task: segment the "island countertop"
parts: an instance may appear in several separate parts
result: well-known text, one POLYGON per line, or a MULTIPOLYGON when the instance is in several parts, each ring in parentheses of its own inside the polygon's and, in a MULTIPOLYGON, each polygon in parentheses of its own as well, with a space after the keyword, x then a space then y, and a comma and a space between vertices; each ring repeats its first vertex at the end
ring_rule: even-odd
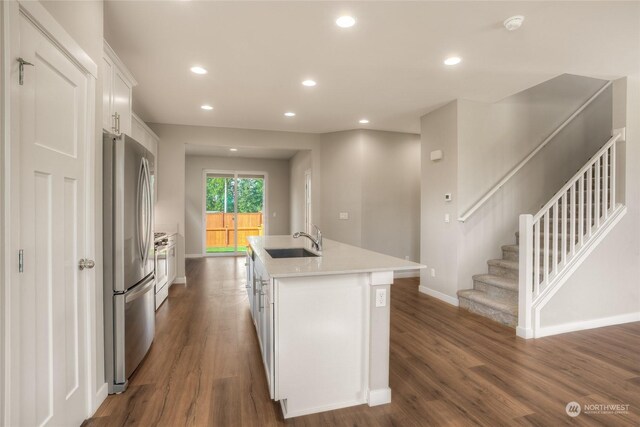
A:
POLYGON ((311 248, 311 242, 306 238, 295 239, 288 235, 278 235, 274 236, 256 236, 248 237, 249 244, 257 257, 259 257, 268 273, 272 278, 311 276, 391 271, 412 270, 420 269, 426 266, 413 262, 367 250, 328 239, 324 239, 321 255, 317 257, 291 258, 272 258, 264 249, 304 248, 318 255, 318 252, 311 248))

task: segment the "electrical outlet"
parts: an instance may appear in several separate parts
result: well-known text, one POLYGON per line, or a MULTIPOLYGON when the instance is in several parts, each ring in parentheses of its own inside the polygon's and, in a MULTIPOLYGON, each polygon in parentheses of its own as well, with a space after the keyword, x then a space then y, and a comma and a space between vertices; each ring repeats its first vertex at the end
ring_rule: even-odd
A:
POLYGON ((431 277, 436 277, 436 272, 435 268, 431 268, 430 273, 431 273, 431 277))
POLYGON ((347 212, 340 212, 339 215, 339 219, 342 220, 348 220, 349 218, 349 213, 347 212))
POLYGON ((386 306, 386 289, 376 289, 376 307, 382 307, 386 306))
POLYGON ((410 258, 407 254, 404 258, 406 260, 410 260, 410 258))

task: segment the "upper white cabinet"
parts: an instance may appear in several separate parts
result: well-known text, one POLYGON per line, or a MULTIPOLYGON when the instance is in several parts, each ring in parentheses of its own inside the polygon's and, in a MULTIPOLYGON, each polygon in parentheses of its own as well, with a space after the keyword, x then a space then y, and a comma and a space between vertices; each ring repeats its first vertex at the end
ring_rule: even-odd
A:
POLYGON ((157 151, 159 138, 146 124, 143 120, 142 120, 133 112, 131 116, 132 118, 131 132, 129 135, 134 139, 142 144, 157 157, 157 151))
POLYGON ((132 89, 137 83, 131 74, 106 41, 104 43, 104 52, 102 64, 103 78, 103 129, 116 134, 124 133, 130 135, 132 132, 132 89))

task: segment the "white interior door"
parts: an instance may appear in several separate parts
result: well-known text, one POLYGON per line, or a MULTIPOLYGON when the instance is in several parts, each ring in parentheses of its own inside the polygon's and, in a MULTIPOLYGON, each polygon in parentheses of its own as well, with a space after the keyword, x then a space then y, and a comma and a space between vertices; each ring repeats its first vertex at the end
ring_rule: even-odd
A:
POLYGON ((19 425, 42 426, 80 425, 87 415, 88 386, 87 381, 87 313, 86 300, 89 272, 79 270, 79 260, 86 254, 85 241, 85 152, 88 148, 87 124, 89 78, 29 20, 20 15, 20 57, 34 65, 25 67, 24 84, 19 87, 20 119, 20 184, 20 245, 24 252, 24 270, 13 291, 19 295, 18 323, 12 326, 19 329, 19 360, 12 361, 20 389, 17 398, 19 425))

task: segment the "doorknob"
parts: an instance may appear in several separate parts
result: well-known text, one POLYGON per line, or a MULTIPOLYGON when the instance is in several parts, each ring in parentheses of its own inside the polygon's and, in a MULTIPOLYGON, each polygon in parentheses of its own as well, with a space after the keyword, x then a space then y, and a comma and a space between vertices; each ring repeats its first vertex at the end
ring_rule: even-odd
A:
POLYGON ((79 269, 82 270, 86 269, 90 269, 94 268, 95 264, 96 263, 92 260, 88 259, 81 259, 79 262, 79 269))

